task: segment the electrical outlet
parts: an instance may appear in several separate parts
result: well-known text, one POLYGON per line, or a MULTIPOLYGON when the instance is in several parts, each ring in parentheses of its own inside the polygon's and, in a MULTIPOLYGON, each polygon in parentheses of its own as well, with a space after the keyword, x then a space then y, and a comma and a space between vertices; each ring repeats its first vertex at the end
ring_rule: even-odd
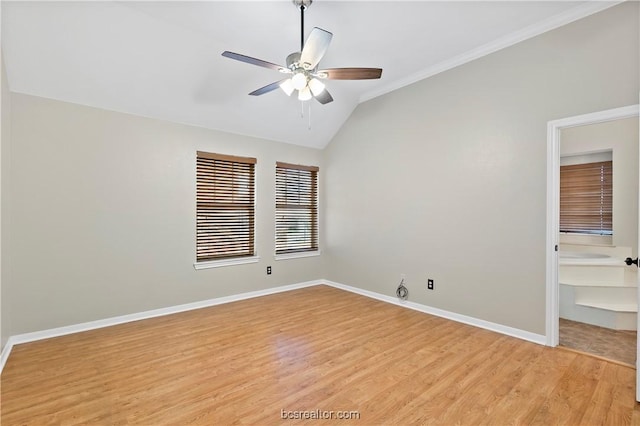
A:
POLYGON ((427 284, 427 289, 430 290, 434 290, 434 280, 432 279, 428 279, 427 284))
POLYGON ((267 275, 271 275, 272 271, 272 267, 271 266, 267 266, 267 275))

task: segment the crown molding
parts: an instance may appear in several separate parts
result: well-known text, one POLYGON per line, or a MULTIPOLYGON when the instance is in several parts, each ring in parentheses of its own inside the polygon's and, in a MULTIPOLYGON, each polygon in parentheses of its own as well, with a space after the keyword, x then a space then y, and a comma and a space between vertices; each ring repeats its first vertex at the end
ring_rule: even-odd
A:
POLYGON ((443 72, 488 55, 544 33, 597 13, 624 2, 625 0, 614 0, 610 1, 589 1, 581 5, 509 34, 498 39, 439 63, 382 87, 365 93, 359 98, 359 103, 364 102, 383 95, 443 72))

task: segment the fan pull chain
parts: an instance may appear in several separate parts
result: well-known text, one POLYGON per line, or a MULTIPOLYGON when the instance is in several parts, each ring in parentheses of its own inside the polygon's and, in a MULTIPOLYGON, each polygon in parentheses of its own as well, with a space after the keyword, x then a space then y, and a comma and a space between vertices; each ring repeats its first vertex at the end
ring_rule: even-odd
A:
MULTIPOLYGON (((308 113, 307 111, 308 119, 308 130, 311 130, 311 104, 309 101, 308 106, 308 113)), ((301 119, 304 119, 304 108, 305 102, 303 101, 301 101, 301 119)))

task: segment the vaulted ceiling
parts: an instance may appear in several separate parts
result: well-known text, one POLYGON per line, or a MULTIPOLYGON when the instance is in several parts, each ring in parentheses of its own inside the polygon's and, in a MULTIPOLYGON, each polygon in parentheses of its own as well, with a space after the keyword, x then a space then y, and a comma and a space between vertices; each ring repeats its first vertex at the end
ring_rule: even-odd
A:
POLYGON ((247 95, 250 91, 283 78, 278 72, 221 57, 225 49, 283 65, 288 54, 300 49, 300 13, 290 0, 277 1, 123 2, 2 2, 2 45, 10 90, 17 92, 305 146, 322 148, 330 141, 359 103, 614 5, 615 2, 572 1, 480 1, 458 2, 408 1, 343 1, 315 0, 305 14, 305 33, 315 26, 333 32, 333 39, 320 67, 379 67, 384 69, 381 80, 325 81, 335 101, 324 106, 312 100, 304 104, 278 90, 256 97, 247 95))

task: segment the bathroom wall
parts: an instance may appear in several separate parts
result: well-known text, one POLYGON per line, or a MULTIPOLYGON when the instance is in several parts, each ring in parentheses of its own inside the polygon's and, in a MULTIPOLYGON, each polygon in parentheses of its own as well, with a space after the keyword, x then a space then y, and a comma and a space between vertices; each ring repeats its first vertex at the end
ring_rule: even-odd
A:
POLYGON ((606 151, 612 151, 613 157, 613 235, 611 239, 594 236, 585 236, 561 235, 560 243, 583 244, 597 245, 609 243, 614 246, 631 247, 634 258, 638 254, 638 204, 639 176, 638 172, 639 156, 639 133, 638 129, 639 121, 637 117, 589 125, 561 129, 560 148, 561 156, 569 156, 606 151))

